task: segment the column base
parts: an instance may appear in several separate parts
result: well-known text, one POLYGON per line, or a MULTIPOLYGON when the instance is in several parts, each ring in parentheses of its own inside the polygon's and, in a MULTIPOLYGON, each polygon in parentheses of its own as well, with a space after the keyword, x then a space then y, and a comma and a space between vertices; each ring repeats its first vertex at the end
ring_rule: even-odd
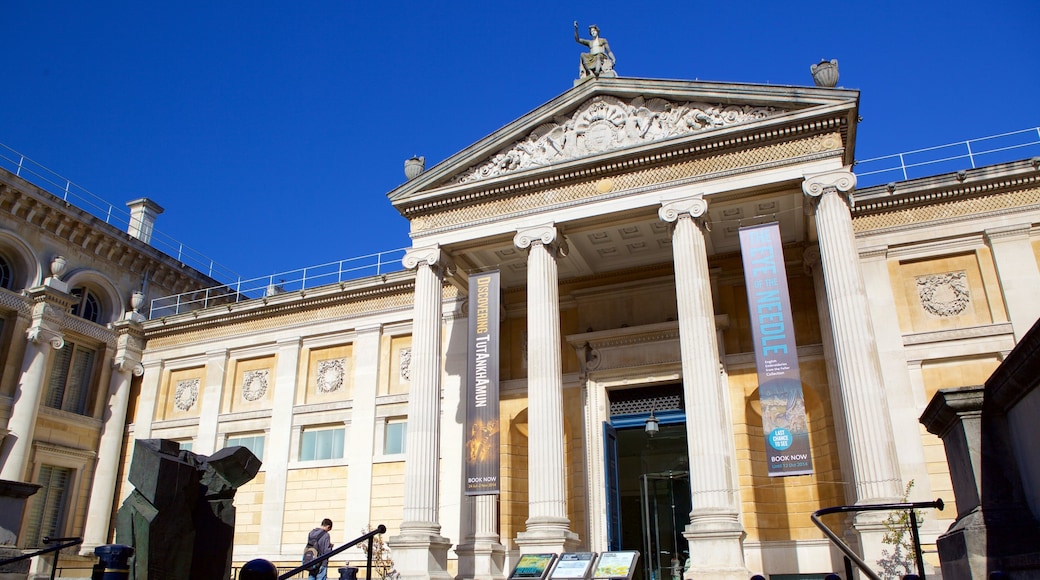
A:
POLYGON ((689 544, 690 559, 688 568, 684 574, 684 578, 689 579, 745 580, 752 575, 746 565, 743 552, 743 540, 746 535, 737 515, 728 513, 717 514, 691 514, 691 522, 685 529, 683 533, 689 544))
POLYGON ((527 530, 518 534, 514 541, 518 546, 521 554, 536 553, 554 553, 558 554, 575 551, 580 545, 579 536, 569 530, 569 520, 565 518, 542 518, 528 518, 527 523, 527 530))
POLYGON ((460 544, 455 550, 458 556, 459 573, 455 580, 499 580, 505 576, 505 546, 500 543, 497 535, 484 538, 475 538, 472 543, 460 544))
POLYGON ((395 569, 400 575, 400 580, 453 580, 447 569, 447 553, 452 544, 450 540, 439 535, 440 525, 421 522, 403 522, 398 536, 389 538, 388 544, 391 548, 395 569))

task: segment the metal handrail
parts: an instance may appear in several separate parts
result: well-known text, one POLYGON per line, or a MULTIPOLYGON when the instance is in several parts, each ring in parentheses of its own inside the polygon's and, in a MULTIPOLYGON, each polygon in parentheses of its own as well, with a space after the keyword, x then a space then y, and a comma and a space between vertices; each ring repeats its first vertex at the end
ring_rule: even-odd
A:
POLYGON ((925 580, 925 573, 916 516, 914 509, 935 508, 941 511, 944 509, 944 501, 940 498, 930 502, 918 502, 839 506, 821 509, 814 512, 810 517, 813 522, 847 558, 846 562, 851 559, 870 580, 882 580, 860 557, 832 531, 819 520, 820 516, 836 513, 842 513, 868 511, 890 511, 909 510, 911 522, 911 532, 914 545, 915 555, 920 578, 925 580))
POLYGON ((368 541, 367 558, 366 578, 372 579, 372 566, 373 540, 374 536, 385 533, 387 528, 381 523, 377 528, 325 554, 320 556, 309 562, 278 576, 278 580, 285 580, 300 572, 305 571, 315 566, 323 563, 342 552, 364 541, 368 541))
POLYGON ((41 540, 45 544, 49 544, 55 542, 64 542, 56 546, 52 546, 33 552, 8 559, 0 560, 0 567, 42 555, 55 552, 55 560, 51 568, 51 580, 54 580, 57 567, 57 552, 66 548, 81 544, 84 539, 77 537, 71 537, 55 538, 45 537, 41 540))
POLYGON ((856 175, 860 178, 894 172, 898 172, 902 180, 910 180, 909 169, 944 163, 967 160, 972 169, 977 167, 976 159, 981 156, 1034 147, 1040 152, 1040 126, 1026 129, 919 149, 855 161, 855 166, 859 167, 868 164, 891 160, 897 162, 888 167, 866 171, 856 171, 856 175), (939 158, 913 162, 906 158, 913 156, 928 153, 940 152, 946 150, 954 150, 939 158), (989 146, 979 144, 1001 139, 1001 144, 989 146))
POLYGON ((150 306, 149 318, 155 319, 218 305, 223 305, 272 296, 277 294, 354 280, 367 275, 379 275, 399 270, 407 247, 331 262, 245 280, 240 279, 236 282, 153 299, 150 306))
MULTIPOLYGON (((125 209, 115 206, 43 165, 5 145, 0 143, 0 166, 68 203, 88 212, 108 224, 117 226, 125 231, 136 219, 125 209)), ((154 228, 149 244, 185 264, 213 278, 232 280, 239 277, 237 273, 194 249, 154 228)))

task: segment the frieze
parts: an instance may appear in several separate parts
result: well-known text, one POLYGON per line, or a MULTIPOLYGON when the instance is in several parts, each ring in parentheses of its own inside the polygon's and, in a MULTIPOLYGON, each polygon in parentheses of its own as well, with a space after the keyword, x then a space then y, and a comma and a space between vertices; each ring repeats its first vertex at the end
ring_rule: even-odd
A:
POLYGON ((971 300, 966 271, 957 271, 916 277, 917 290, 922 308, 931 315, 942 318, 954 317, 964 312, 970 304, 971 300))
POLYGON ((784 109, 696 102, 675 103, 664 99, 636 97, 627 102, 612 96, 598 96, 584 103, 568 118, 562 116, 535 129, 524 139, 503 150, 487 161, 454 178, 453 183, 464 184, 624 148, 634 147, 661 140, 674 138, 750 122, 786 113, 784 109))

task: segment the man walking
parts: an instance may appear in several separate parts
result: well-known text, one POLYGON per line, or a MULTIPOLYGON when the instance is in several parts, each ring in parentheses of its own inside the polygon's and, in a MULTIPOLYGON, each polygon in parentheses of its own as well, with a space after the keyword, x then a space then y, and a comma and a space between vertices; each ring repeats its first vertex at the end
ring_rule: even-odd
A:
MULTIPOLYGON (((315 558, 321 557, 334 549, 329 534, 333 527, 333 523, 329 518, 325 518, 319 527, 315 528, 308 533, 307 546, 315 548, 316 554, 315 558)), ((322 562, 318 568, 310 570, 310 577, 315 577, 319 580, 327 580, 327 570, 328 560, 322 562)))

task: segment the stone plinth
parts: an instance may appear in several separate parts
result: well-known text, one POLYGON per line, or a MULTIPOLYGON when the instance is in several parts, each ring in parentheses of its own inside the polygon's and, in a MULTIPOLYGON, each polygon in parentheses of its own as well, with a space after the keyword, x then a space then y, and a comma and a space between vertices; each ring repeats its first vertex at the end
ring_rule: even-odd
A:
MULTIPOLYGON (((41 486, 36 484, 4 480, 0 480, 0 560, 18 556, 23 553, 16 548, 20 525, 27 499, 38 491, 41 486)), ((0 580, 17 579, 26 579, 30 563, 29 559, 0 567, 0 580)))

